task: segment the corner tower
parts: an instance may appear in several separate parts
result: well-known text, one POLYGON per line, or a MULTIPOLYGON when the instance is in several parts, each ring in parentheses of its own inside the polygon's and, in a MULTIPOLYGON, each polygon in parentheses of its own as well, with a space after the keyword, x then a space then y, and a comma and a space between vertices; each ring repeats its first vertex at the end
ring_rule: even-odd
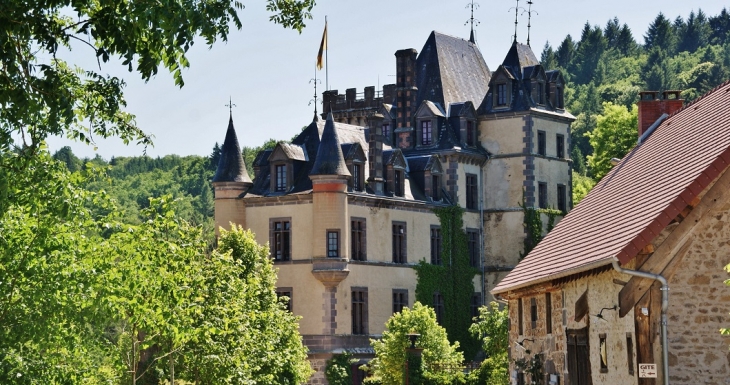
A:
POLYGON ((246 229, 245 204, 242 198, 254 184, 248 174, 234 127, 231 114, 224 142, 222 147, 218 167, 212 181, 215 194, 215 226, 217 235, 220 227, 228 228, 231 222, 239 224, 246 229))

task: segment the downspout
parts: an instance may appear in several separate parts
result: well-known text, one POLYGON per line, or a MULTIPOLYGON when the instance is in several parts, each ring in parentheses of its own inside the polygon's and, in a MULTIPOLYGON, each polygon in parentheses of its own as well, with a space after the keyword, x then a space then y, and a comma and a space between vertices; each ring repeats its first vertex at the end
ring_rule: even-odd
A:
POLYGON ((667 279, 661 275, 640 271, 624 269, 620 267, 618 259, 614 257, 612 261, 613 267, 617 272, 654 280, 659 281, 662 285, 661 289, 662 293, 661 316, 661 332, 662 354, 662 361, 664 381, 664 385, 669 385, 668 345, 667 330, 668 293, 669 289, 667 279))
POLYGON ((479 198, 480 228, 480 240, 481 282, 482 306, 486 304, 486 289, 485 280, 486 279, 485 270, 486 261, 485 252, 484 217, 484 185, 485 181, 483 167, 489 160, 489 154, 486 158, 480 165, 479 186, 479 198))

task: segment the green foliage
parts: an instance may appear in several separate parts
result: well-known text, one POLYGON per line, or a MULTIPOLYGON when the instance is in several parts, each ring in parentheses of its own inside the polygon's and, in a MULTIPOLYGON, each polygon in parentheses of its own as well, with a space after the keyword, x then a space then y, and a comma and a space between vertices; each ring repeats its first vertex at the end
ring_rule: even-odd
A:
POLYGON ((426 304, 432 304, 435 292, 440 293, 443 298, 444 306, 443 318, 441 323, 448 333, 450 341, 454 342, 458 341, 464 350, 465 355, 469 358, 473 357, 478 349, 478 343, 469 335, 468 330, 471 320, 470 306, 474 291, 473 278, 478 273, 477 269, 470 266, 468 251, 468 240, 463 227, 463 209, 456 206, 433 209, 440 221, 442 240, 442 248, 441 259, 444 265, 433 265, 422 260, 415 268, 418 279, 416 289, 416 300, 426 304))
POLYGON ((479 316, 474 324, 470 326, 469 330, 472 335, 482 341, 482 348, 486 357, 482 362, 480 368, 470 374, 470 381, 476 384, 505 385, 509 384, 509 359, 508 355, 509 343, 508 339, 509 323, 509 316, 507 307, 500 310, 499 305, 495 302, 491 302, 488 306, 484 306, 479 309, 479 316))
POLYGON ((524 248, 522 252, 519 253, 521 259, 528 255, 543 238, 544 228, 542 218, 542 214, 547 215, 547 228, 545 233, 549 232, 553 229, 555 218, 559 215, 565 215, 565 213, 559 210, 553 209, 544 209, 532 207, 528 207, 525 202, 525 197, 523 191, 523 198, 520 206, 523 210, 523 225, 526 230, 526 235, 523 241, 524 248))
POLYGON ((544 363, 543 365, 544 358, 542 353, 536 353, 530 358, 522 358, 515 360, 515 365, 518 370, 529 375, 529 385, 543 385, 545 376, 544 373, 544 363))
POLYGON ((372 375, 365 382, 395 385, 404 384, 404 366, 406 359, 406 349, 410 344, 407 333, 420 333, 415 347, 422 349, 422 361, 423 375, 438 383, 449 383, 457 380, 463 375, 459 372, 446 371, 437 373, 432 371, 433 364, 460 366, 464 356, 458 350, 459 342, 450 345, 446 330, 436 322, 434 310, 416 301, 412 309, 404 308, 402 312, 397 313, 390 317, 386 323, 386 329, 381 339, 371 340, 376 356, 366 368, 372 375))
POLYGON ((593 179, 587 176, 579 174, 575 171, 572 171, 572 196, 573 206, 579 205, 579 203, 588 193, 594 187, 596 183, 593 179))
POLYGON ((325 374, 328 384, 333 385, 352 385, 352 364, 358 361, 353 358, 351 354, 347 353, 343 353, 341 354, 337 354, 327 361, 326 365, 325 374))
POLYGON ((635 146, 638 138, 638 117, 636 108, 628 109, 624 106, 616 105, 609 102, 604 104, 604 113, 596 118, 596 127, 593 132, 587 133, 590 143, 594 150, 593 154, 588 156, 588 162, 594 179, 599 180, 612 169, 611 158, 621 159, 635 146))

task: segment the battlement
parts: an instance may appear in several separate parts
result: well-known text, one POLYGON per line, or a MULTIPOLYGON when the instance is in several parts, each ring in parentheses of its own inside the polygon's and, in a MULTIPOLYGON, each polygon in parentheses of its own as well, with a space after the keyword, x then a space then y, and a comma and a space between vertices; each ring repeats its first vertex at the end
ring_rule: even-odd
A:
POLYGON ((364 88, 363 92, 358 93, 356 88, 352 88, 346 89, 345 93, 341 94, 336 90, 331 90, 323 92, 323 117, 332 112, 335 118, 348 116, 352 115, 352 112, 359 111, 363 112, 373 110, 377 111, 381 107, 383 103, 392 103, 395 95, 396 84, 390 84, 382 86, 382 91, 376 91, 374 86, 369 86, 364 88))

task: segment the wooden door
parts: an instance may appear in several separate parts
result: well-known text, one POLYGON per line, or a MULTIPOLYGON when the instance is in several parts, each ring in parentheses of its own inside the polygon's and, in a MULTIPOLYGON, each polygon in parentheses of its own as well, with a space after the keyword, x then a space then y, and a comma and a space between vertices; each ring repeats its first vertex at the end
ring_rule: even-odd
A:
POLYGON ((566 330, 567 347, 568 353, 567 361, 569 385, 592 385, 590 366, 590 353, 588 341, 588 327, 574 330, 566 330))

